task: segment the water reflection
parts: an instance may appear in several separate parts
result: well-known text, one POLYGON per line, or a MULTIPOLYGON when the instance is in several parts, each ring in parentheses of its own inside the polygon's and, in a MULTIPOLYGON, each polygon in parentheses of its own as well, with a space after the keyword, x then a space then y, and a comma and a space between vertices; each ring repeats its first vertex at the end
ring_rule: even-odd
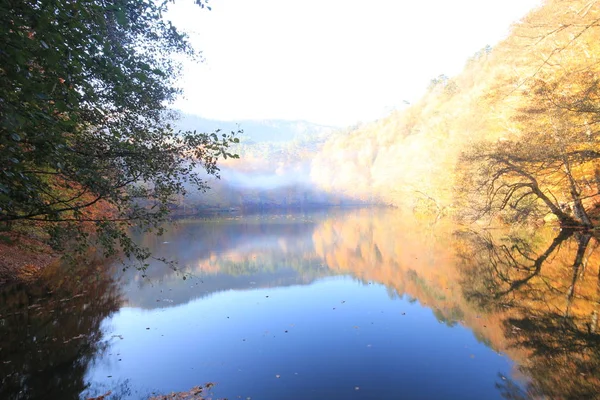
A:
POLYGON ((104 265, 97 268, 81 267, 63 268, 53 266, 46 269, 42 278, 30 285, 8 285, 0 288, 0 374, 0 399, 76 399, 86 386, 84 375, 92 360, 102 354, 108 345, 100 330, 101 322, 119 308, 120 300, 116 283, 104 265))
POLYGON ((600 391, 600 336, 597 331, 600 300, 600 285, 598 241, 587 233, 567 231, 555 232, 548 230, 532 235, 527 232, 514 232, 510 235, 500 235, 488 232, 483 233, 463 232, 459 240, 462 244, 462 283, 465 296, 477 309, 497 317, 522 372, 532 378, 525 393, 510 387, 504 388, 508 398, 535 398, 543 395, 558 399, 589 399, 598 398, 600 391))
POLYGON ((544 228, 536 231, 501 229, 479 231, 458 227, 448 220, 428 221, 393 210, 374 209, 310 214, 249 216, 178 222, 162 237, 139 236, 139 240, 153 249, 157 257, 178 259, 177 271, 156 262, 144 274, 129 269, 116 278, 105 268, 79 270, 70 275, 54 269, 36 285, 2 288, 0 344, 2 383, 1 398, 73 398, 103 394, 110 389, 121 398, 142 398, 155 391, 185 390, 208 381, 218 381, 214 396, 233 398, 392 398, 401 392, 412 398, 595 399, 600 391, 598 316, 600 305, 600 277, 597 239, 586 234, 544 228))
POLYGON ((331 270, 353 276, 366 282, 373 281, 383 284, 390 289, 391 296, 401 297, 405 295, 433 308, 434 312, 438 319, 451 325, 462 319, 461 303, 455 299, 459 288, 455 283, 454 256, 451 233, 453 226, 450 221, 442 221, 432 227, 427 219, 420 220, 411 215, 380 209, 378 210, 362 210, 346 215, 342 218, 331 218, 324 221, 316 228, 313 238, 316 251, 331 270))
POLYGON ((148 309, 168 307, 186 303, 193 299, 228 290, 243 290, 272 287, 283 287, 298 284, 309 284, 332 273, 313 250, 312 235, 319 220, 324 217, 322 213, 286 215, 257 215, 245 217, 218 218, 205 220, 179 220, 161 237, 143 236, 138 239, 145 245, 152 248, 156 257, 177 261, 175 268, 167 268, 161 261, 154 261, 143 275, 133 269, 126 271, 124 288, 128 305, 148 309))

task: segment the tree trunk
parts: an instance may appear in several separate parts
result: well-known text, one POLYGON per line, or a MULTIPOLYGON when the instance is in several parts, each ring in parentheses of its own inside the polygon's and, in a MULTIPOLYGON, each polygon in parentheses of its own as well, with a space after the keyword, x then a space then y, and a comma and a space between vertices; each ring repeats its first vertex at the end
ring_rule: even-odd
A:
POLYGON ((600 162, 597 160, 595 160, 594 163, 594 176, 596 187, 597 192, 600 193, 600 162))
POLYGON ((573 265, 573 269, 572 280, 567 293, 567 299, 566 312, 565 316, 569 317, 572 301, 575 294, 575 288, 579 275, 581 267, 583 264, 584 256, 588 245, 591 238, 591 234, 577 234, 578 249, 575 258, 573 265))
POLYGON ((574 216, 580 221, 582 225, 588 228, 592 227, 591 221, 584 207, 580 196, 580 192, 574 179, 572 175, 569 160, 565 158, 564 163, 565 169, 565 173, 569 181, 570 192, 573 202, 573 208, 574 216))
POLYGON ((557 205, 545 194, 542 191, 537 185, 535 181, 531 187, 534 194, 546 204, 551 211, 559 220, 562 226, 570 227, 574 227, 581 224, 568 214, 566 213, 557 205))

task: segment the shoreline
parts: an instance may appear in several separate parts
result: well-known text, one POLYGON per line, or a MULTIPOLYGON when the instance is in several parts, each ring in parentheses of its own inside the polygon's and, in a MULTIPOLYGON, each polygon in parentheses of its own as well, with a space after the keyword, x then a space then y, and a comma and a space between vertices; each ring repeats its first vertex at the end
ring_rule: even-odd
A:
POLYGON ((38 239, 27 237, 21 233, 11 232, 3 232, 1 236, 5 239, 0 242, 0 253, 2 256, 0 259, 0 285, 19 282, 26 283, 30 282, 36 279, 46 268, 60 259, 60 254, 51 249, 49 245, 38 239))

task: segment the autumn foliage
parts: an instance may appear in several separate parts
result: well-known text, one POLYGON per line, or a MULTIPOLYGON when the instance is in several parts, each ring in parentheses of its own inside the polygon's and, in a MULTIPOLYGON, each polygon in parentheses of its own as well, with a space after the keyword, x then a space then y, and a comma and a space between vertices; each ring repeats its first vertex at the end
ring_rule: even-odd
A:
POLYGON ((506 220, 534 217, 538 220, 552 213, 563 223, 591 225, 590 214, 597 207, 598 195, 600 143, 598 134, 599 110, 600 5, 594 1, 549 0, 514 25, 508 38, 493 48, 488 47, 476 52, 466 64, 463 72, 455 77, 442 76, 433 80, 428 92, 416 103, 383 119, 337 136, 328 141, 313 162, 313 176, 323 188, 363 199, 370 199, 407 208, 440 212, 459 212, 465 207, 476 207, 475 217, 502 215, 506 220))

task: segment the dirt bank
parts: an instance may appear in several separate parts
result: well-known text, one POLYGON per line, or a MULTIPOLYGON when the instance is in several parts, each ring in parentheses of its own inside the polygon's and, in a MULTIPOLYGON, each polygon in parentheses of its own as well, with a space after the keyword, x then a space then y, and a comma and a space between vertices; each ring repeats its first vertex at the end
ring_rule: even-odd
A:
POLYGON ((17 281, 30 281, 36 278, 43 269, 58 259, 60 255, 55 252, 46 244, 39 240, 24 235, 20 233, 10 232, 2 232, 0 239, 0 284, 17 281))

